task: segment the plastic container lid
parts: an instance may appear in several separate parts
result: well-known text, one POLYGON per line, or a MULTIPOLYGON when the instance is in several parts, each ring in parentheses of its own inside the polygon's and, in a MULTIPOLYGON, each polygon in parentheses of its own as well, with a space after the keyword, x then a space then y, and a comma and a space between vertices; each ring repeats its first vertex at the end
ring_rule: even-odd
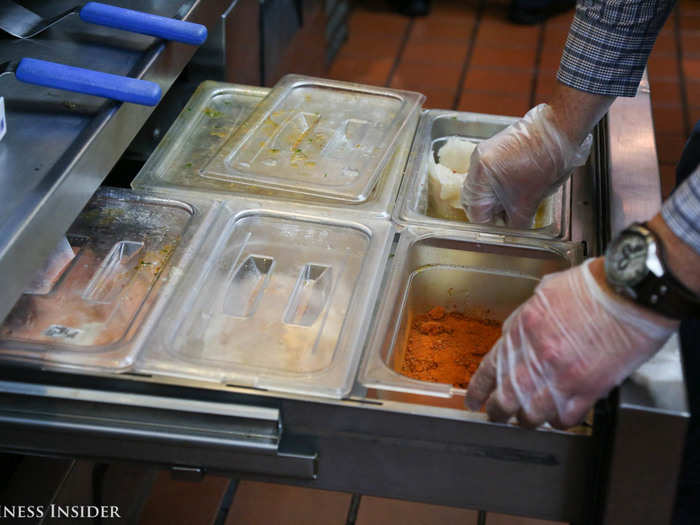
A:
MULTIPOLYGON (((132 364, 138 351, 144 325, 162 288, 162 284, 170 278, 174 261, 182 261, 184 246, 193 241, 195 231, 202 218, 190 205, 182 202, 134 194, 128 190, 101 188, 93 197, 68 231, 67 240, 73 253, 72 260, 57 259, 60 263, 46 268, 50 274, 34 281, 43 283, 22 296, 0 328, 0 355, 17 360, 39 362, 52 367, 65 367, 95 370, 125 370, 132 364)), ((199 211, 206 211, 203 204, 199 211)))
POLYGON ((227 202, 225 211, 194 265, 199 271, 190 271, 184 277, 138 367, 141 371, 217 381, 238 385, 340 398, 350 391, 361 352, 368 323, 391 238, 392 227, 388 221, 377 221, 362 225, 354 221, 297 215, 267 208, 254 210, 236 209, 235 203, 227 202))
POLYGON ((209 81, 204 81, 197 89, 131 184, 133 189, 190 188, 199 189, 204 191, 228 189, 224 182, 201 177, 201 171, 214 156, 223 144, 248 117, 269 92, 269 88, 246 86, 209 81))
POLYGON ((389 158, 400 132, 424 99, 422 94, 293 75, 286 75, 246 121, 223 146, 217 155, 202 172, 203 177, 274 189, 350 202, 363 202, 367 199, 389 158))
POLYGON ((414 112, 394 145, 393 156, 386 165, 368 198, 363 202, 345 202, 323 197, 242 184, 235 180, 214 179, 202 175, 202 169, 223 144, 271 90, 266 88, 207 81, 201 84, 131 184, 134 189, 141 191, 165 191, 190 194, 195 193, 217 194, 226 199, 236 195, 253 195, 288 201, 305 201, 354 209, 362 213, 390 217, 394 205, 418 119, 420 113, 414 112))

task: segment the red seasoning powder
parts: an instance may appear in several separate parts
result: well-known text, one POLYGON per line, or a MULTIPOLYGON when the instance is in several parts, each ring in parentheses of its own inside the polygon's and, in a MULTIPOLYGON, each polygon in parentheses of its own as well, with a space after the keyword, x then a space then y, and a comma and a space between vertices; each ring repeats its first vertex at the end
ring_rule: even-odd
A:
POLYGON ((476 371, 481 360, 488 352, 501 335, 502 322, 474 317, 456 312, 446 312, 443 307, 437 306, 424 314, 416 315, 411 324, 407 346, 399 372, 414 379, 451 384, 459 388, 466 388, 472 376, 476 371))

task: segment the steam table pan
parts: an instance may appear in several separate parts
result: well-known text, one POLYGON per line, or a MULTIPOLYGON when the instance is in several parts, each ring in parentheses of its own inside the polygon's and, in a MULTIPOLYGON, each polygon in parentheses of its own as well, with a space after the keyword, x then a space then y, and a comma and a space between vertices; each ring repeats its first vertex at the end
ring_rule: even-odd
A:
POLYGON ((429 163, 431 156, 437 161, 437 152, 449 138, 456 137, 476 143, 489 138, 516 121, 516 118, 484 114, 438 110, 424 110, 421 116, 407 165, 405 175, 393 215, 394 220, 401 225, 418 225, 433 228, 445 228, 457 230, 489 232, 498 235, 512 234, 565 240, 569 238, 570 211, 570 182, 565 183, 556 193, 546 199, 539 208, 532 228, 516 230, 494 225, 471 224, 465 221, 443 219, 436 215, 429 204, 429 163))
POLYGON ((166 135, 132 183, 133 189, 161 189, 170 192, 203 192, 224 197, 247 195, 333 206, 389 217, 393 208, 418 118, 418 104, 422 97, 415 94, 326 81, 331 86, 352 86, 325 90, 314 84, 304 84, 288 92, 287 98, 276 104, 299 106, 294 109, 269 110, 285 84, 272 92, 268 89, 207 81, 201 84, 166 135), (257 130, 254 140, 266 144, 249 168, 258 169, 274 177, 232 170, 239 164, 221 161, 218 173, 211 173, 213 158, 227 159, 253 129, 257 130), (365 167, 356 174, 346 177, 331 169, 329 164, 339 163, 338 155, 345 155, 365 167), (366 111, 376 98, 389 108, 403 108, 397 113, 375 110, 374 120, 363 118, 349 118, 353 111, 366 111), (345 99, 367 100, 364 104, 349 109, 338 102, 345 99), (342 194, 355 188, 360 178, 366 186, 353 197, 342 194), (330 120, 327 115, 334 106, 323 107, 323 101, 339 105, 330 120), (350 148, 348 141, 352 137, 357 139, 350 148), (383 122, 380 117, 388 119, 392 114, 391 121, 383 122), (316 121, 314 115, 324 116, 316 121), (262 118, 264 123, 256 124, 262 118))
POLYGON ((419 227, 410 227, 401 232, 399 241, 387 275, 385 288, 382 292, 375 321, 371 331, 359 379, 365 387, 381 390, 448 398, 457 395, 465 395, 465 390, 450 385, 414 379, 400 373, 409 331, 413 319, 437 306, 442 307, 447 311, 474 314, 480 317, 501 322, 532 294, 542 276, 569 268, 581 260, 581 246, 574 243, 515 237, 495 242, 486 241, 478 234, 470 232, 434 231, 419 227))

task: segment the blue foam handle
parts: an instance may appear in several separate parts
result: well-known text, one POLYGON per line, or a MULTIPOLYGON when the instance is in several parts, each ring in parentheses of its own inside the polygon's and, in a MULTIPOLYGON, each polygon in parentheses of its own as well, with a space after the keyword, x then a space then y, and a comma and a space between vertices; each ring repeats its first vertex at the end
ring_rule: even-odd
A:
POLYGON ((24 82, 69 91, 98 96, 116 100, 150 106, 154 106, 159 102, 161 95, 161 90, 159 85, 153 82, 100 72, 31 58, 24 58, 19 63, 15 72, 16 79, 24 82))
POLYGON ((207 35, 207 28, 202 25, 141 12, 96 2, 88 2, 80 11, 80 18, 86 22, 115 28, 137 33, 149 35, 169 40, 195 45, 200 45, 206 41, 207 35))

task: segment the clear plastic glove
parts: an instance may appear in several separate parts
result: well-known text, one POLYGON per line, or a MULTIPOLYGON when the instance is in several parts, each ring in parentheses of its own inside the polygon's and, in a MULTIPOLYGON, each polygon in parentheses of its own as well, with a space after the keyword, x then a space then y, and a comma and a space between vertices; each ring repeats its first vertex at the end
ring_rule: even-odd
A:
POLYGON ((479 410, 485 402, 488 414, 494 421, 506 421, 516 414, 521 424, 534 428, 547 421, 557 428, 567 428, 580 422, 592 405, 655 353, 669 337, 677 324, 615 296, 601 287, 591 273, 589 260, 581 266, 546 276, 535 291, 535 295, 509 316, 503 327, 503 335, 484 359, 469 385, 466 401, 470 409, 479 410))
POLYGON ((575 168, 584 164, 589 154, 593 137, 588 135, 581 145, 574 144, 556 124, 553 111, 548 104, 540 104, 532 109, 520 120, 487 140, 480 143, 472 155, 469 170, 462 189, 462 204, 470 221, 477 223, 486 223, 505 212, 505 218, 508 225, 519 228, 530 227, 539 204, 544 198, 554 193, 559 186, 564 183, 575 168))

